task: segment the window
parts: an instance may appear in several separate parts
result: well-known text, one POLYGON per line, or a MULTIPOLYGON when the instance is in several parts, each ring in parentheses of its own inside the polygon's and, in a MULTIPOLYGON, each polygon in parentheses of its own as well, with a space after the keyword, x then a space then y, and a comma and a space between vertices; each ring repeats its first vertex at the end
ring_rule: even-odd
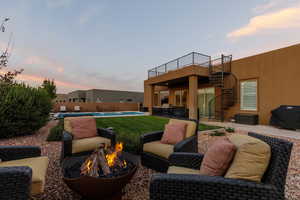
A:
POLYGON ((155 92, 154 95, 154 106, 159 106, 159 96, 158 92, 155 92))
POLYGON ((257 80, 248 80, 246 81, 242 81, 240 85, 241 101, 241 110, 257 111, 257 80))
POLYGON ((181 106, 181 90, 177 90, 179 91, 175 91, 175 105, 177 106, 181 106))
POLYGON ((176 90, 175 93, 175 106, 185 106, 186 104, 187 91, 185 90, 176 90))
POLYGON ((160 91, 160 97, 161 105, 165 104, 169 104, 169 91, 160 91))

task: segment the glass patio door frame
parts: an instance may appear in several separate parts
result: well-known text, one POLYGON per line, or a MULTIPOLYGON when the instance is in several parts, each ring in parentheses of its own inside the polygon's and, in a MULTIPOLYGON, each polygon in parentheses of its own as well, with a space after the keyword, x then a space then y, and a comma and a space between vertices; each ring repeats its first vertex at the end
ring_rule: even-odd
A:
MULTIPOLYGON (((202 88, 198 89, 198 100, 199 116, 202 117, 209 117, 209 103, 214 97, 215 99, 215 88, 213 87, 209 87, 205 88, 202 88)), ((214 111, 215 109, 212 109, 211 117, 215 116, 214 115, 214 111)), ((214 108, 214 105, 213 105, 212 104, 213 108, 214 108)), ((214 104, 214 101, 213 103, 214 104)))

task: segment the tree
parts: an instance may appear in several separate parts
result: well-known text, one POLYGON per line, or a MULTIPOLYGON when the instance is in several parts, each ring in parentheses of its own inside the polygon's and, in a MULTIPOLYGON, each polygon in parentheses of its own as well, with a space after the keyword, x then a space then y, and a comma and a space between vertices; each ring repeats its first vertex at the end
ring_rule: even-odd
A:
MULTIPOLYGON (((24 71, 23 70, 22 68, 21 70, 17 70, 4 72, 0 73, 0 83, 4 83, 13 84, 16 76, 24 71)), ((11 54, 12 53, 9 53, 10 44, 11 40, 11 36, 10 39, 10 40, 5 50, 1 53, 0 58, 0 71, 8 66, 8 60, 11 54)), ((10 18, 5 18, 2 22, 0 26, 0 30, 3 32, 5 32, 5 24, 9 19, 10 18)), ((11 35, 12 37, 12 34, 11 35)))
POLYGON ((43 82, 43 83, 41 87, 46 90, 49 95, 49 96, 51 99, 55 99, 56 97, 56 86, 54 80, 46 79, 43 82))

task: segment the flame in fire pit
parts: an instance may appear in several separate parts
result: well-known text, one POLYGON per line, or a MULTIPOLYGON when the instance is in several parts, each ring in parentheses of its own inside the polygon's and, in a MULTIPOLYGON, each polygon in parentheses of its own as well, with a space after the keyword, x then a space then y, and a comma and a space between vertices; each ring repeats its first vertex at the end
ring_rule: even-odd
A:
POLYGON ((102 174, 107 175, 123 169, 127 167, 127 164, 125 160, 123 160, 121 155, 122 153, 123 147, 123 143, 117 143, 114 149, 107 149, 104 144, 101 144, 85 161, 81 166, 81 173, 82 175, 86 175, 94 177, 99 177, 100 168, 102 174))
POLYGON ((92 167, 92 161, 90 159, 87 163, 87 170, 89 173, 92 167))
MULTIPOLYGON (((123 148, 123 143, 117 143, 115 146, 115 151, 111 153, 106 155, 106 159, 109 167, 113 167, 116 163, 116 162, 118 155, 119 152, 122 152, 123 148)), ((123 167, 126 167, 126 161, 123 162, 123 167)))

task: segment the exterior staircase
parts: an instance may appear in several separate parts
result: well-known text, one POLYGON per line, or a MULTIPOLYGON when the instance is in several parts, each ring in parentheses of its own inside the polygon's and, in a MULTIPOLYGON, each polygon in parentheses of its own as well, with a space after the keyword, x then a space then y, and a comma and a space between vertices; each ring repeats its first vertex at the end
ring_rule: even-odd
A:
POLYGON ((209 68, 209 83, 215 87, 215 88, 219 88, 219 93, 214 98, 209 101, 209 119, 213 119, 217 120, 224 121, 225 117, 225 112, 231 107, 235 105, 237 97, 236 91, 237 83, 237 79, 231 71, 231 66, 232 56, 226 56, 222 55, 221 58, 216 59, 211 62, 209 68))

